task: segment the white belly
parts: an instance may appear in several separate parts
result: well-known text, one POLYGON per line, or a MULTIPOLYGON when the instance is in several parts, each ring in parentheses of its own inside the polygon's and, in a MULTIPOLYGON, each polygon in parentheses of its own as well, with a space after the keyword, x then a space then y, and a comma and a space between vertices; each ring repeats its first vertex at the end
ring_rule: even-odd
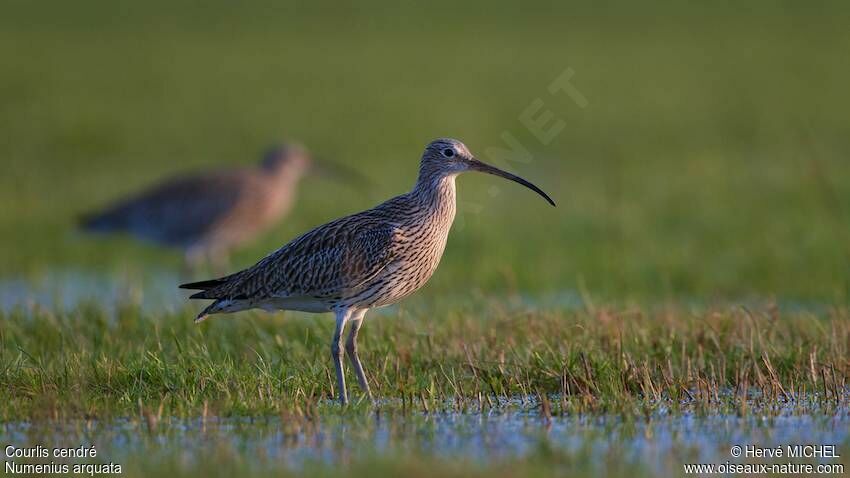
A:
POLYGON ((329 312, 331 310, 325 301, 311 297, 302 296, 296 297, 274 298, 267 299, 255 306, 267 311, 288 310, 315 313, 329 312))

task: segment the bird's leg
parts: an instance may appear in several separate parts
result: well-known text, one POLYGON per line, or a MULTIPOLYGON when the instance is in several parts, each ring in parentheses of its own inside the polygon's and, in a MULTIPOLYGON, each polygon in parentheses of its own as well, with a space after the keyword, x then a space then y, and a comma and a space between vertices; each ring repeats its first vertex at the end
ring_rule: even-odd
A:
POLYGON ((344 308, 335 311, 336 317, 336 323, 334 335, 331 345, 331 354, 336 371, 339 400, 342 405, 348 404, 343 365, 343 354, 342 337, 346 323, 351 315, 351 309, 344 308))
POLYGON ((353 313, 350 319, 352 323, 346 343, 346 351, 354 369, 359 385, 363 392, 372 400, 372 395, 361 363, 357 351, 357 336, 367 310, 363 309, 353 313))

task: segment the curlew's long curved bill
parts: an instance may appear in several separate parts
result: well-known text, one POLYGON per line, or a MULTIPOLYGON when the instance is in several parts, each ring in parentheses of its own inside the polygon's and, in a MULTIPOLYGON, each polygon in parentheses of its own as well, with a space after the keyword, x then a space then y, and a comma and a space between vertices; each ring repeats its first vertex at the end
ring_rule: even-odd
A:
POLYGON ((316 175, 338 181, 346 182, 364 187, 374 185, 369 179, 357 171, 341 164, 329 161, 323 158, 312 157, 311 171, 316 175))
POLYGON ((538 187, 532 183, 520 177, 507 172, 495 167, 482 162, 476 159, 469 160, 470 165, 470 169, 495 175, 518 183, 532 190, 537 193, 553 206, 556 206, 555 202, 543 191, 538 187))

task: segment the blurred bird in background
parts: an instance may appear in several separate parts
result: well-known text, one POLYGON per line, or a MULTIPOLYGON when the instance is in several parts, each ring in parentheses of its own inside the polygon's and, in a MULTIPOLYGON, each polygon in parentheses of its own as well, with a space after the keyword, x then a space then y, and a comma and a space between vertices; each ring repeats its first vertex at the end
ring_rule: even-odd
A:
POLYGON ((101 211, 83 216, 79 223, 85 232, 110 234, 124 233, 146 242, 183 250, 187 272, 192 273, 206 263, 216 270, 223 270, 229 263, 229 255, 232 250, 256 237, 286 215, 294 205, 298 183, 309 172, 324 173, 332 177, 358 179, 351 172, 324 162, 318 163, 303 146, 291 142, 271 148, 256 166, 203 172, 170 178, 128 198, 118 200, 101 211))

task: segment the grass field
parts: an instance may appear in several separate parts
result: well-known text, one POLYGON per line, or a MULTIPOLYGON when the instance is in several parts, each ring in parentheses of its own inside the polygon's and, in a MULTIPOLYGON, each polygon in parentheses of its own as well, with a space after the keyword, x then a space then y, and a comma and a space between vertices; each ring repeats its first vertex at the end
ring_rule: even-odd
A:
MULTIPOLYGON (((785 314, 775 308, 714 310, 699 313, 671 307, 649 312, 639 310, 541 311, 471 302, 465 305, 377 315, 364 330, 363 353, 375 394, 384 400, 382 408, 430 411, 482 411, 510 401, 514 397, 561 397, 549 406, 552 413, 590 413, 641 414, 686 403, 724 412, 745 414, 747 405, 793 402, 829 407, 844 405, 850 338, 847 308, 785 314), (761 393, 750 397, 750 388, 761 393)), ((218 319, 200 328, 183 319, 188 313, 152 317, 136 313, 132 307, 112 315, 93 306, 71 311, 6 315, 3 336, 3 379, 12 402, 0 414, 4 422, 30 418, 94 418, 136 415, 141 409, 176 417, 191 417, 206 413, 218 416, 279 414, 295 408, 306 409, 333 401, 332 366, 326 355, 333 322, 298 318, 238 320, 218 319)))
POLYGON ((97 444, 104 462, 117 461, 131 474, 264 474, 291 473, 330 474, 341 468, 352 475, 386 473, 503 476, 680 474, 683 463, 726 460, 729 443, 831 443, 845 451, 850 444, 847 384, 850 331, 847 308, 785 313, 772 306, 695 311, 667 306, 654 310, 544 310, 490 301, 467 300, 465 304, 435 305, 375 315, 364 329, 361 346, 373 391, 380 399, 374 406, 354 389, 353 405, 342 409, 335 403, 326 343, 333 324, 300 316, 270 319, 214 320, 198 328, 185 319, 189 311, 149 317, 130 304, 113 315, 95 304, 64 312, 48 311, 4 315, 0 362, 5 404, 0 414, 9 443, 97 444))
POLYGON ((249 473, 372 474, 518 476, 580 475, 643 476, 678 473, 687 461, 728 460, 728 444, 747 439, 771 443, 833 440, 849 456, 847 377, 850 373, 850 93, 850 9, 841 2, 800 5, 760 2, 706 6, 672 3, 465 3, 284 4, 276 2, 105 2, 39 4, 3 1, 0 19, 0 430, 0 442, 102 444, 106 458, 121 459, 129 476, 249 473), (196 308, 175 291, 180 255, 122 239, 87 238, 74 230, 76 216, 177 172, 253 162, 267 145, 283 139, 301 140, 319 155, 359 170, 375 184, 365 189, 311 177, 302 182, 299 205, 285 221, 235 256, 234 267, 246 266, 308 228, 406 191, 413 184, 422 147, 436 136, 457 136, 485 160, 495 161, 508 133, 532 153, 531 161, 507 161, 506 166, 544 188, 559 204, 554 210, 528 191, 492 177, 469 175, 459 179, 459 214, 440 267, 427 287, 406 303, 369 315, 360 345, 379 404, 334 405, 327 349, 333 322, 322 315, 250 313, 191 324, 196 308), (536 103, 565 123, 563 130, 544 143, 523 124, 523 112, 536 103), (579 97, 548 88, 568 68, 579 97))

